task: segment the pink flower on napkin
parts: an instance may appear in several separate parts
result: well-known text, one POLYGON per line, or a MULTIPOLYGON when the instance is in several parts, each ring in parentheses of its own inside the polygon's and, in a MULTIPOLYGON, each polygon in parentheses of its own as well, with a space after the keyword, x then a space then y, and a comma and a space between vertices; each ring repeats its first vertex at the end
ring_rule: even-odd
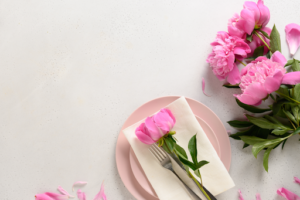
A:
POLYGON ((69 196, 68 195, 64 195, 53 193, 48 192, 44 193, 35 195, 35 200, 65 200, 69 199, 69 196))
POLYGON ((236 27, 242 28, 240 29, 244 31, 249 35, 251 35, 251 34, 254 29, 257 29, 265 27, 268 23, 270 19, 270 13, 269 9, 265 6, 263 0, 258 0, 257 4, 254 2, 250 1, 246 1, 244 4, 244 9, 241 11, 240 18, 237 22, 236 27))
POLYGON ((170 110, 163 108, 165 109, 161 109, 161 111, 151 117, 148 117, 145 121, 145 123, 142 123, 135 131, 136 136, 137 136, 140 141, 146 144, 152 144, 156 142, 171 130, 176 122, 176 120, 170 110))
POLYGON ((240 87, 243 93, 240 95, 235 95, 240 101, 246 104, 251 105, 259 105, 262 101, 269 94, 279 89, 286 71, 284 67, 286 60, 282 54, 277 51, 272 56, 270 60, 265 57, 259 57, 254 61, 250 63, 244 68, 242 69, 241 74, 242 77, 240 87))
POLYGON ((277 194, 281 196, 286 198, 288 200, 300 200, 300 197, 295 194, 292 192, 284 188, 281 188, 277 190, 277 194))
POLYGON ((240 83, 240 74, 238 69, 235 63, 235 59, 241 60, 247 56, 247 54, 251 52, 250 48, 244 41, 244 40, 235 36, 230 36, 225 32, 221 31, 217 33, 216 40, 210 44, 213 48, 212 53, 209 55, 206 61, 209 63, 212 68, 213 72, 218 78, 219 80, 223 80, 226 78, 229 83, 233 85, 240 83))
POLYGON ((290 54, 293 55, 295 54, 300 45, 300 26, 298 24, 292 23, 287 25, 286 25, 285 29, 286 35, 286 40, 288 44, 290 50, 290 54))

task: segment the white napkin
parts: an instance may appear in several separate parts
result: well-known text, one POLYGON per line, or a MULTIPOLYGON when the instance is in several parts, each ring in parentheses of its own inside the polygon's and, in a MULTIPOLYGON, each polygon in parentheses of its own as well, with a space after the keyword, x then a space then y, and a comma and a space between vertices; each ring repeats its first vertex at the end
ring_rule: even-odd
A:
MULTIPOLYGON (((180 146, 184 148, 188 155, 190 161, 191 159, 188 149, 188 143, 191 137, 197 133, 198 161, 205 160, 209 161, 209 163, 200 169, 204 185, 211 193, 215 196, 235 186, 234 183, 225 167, 213 147, 194 115, 185 98, 182 97, 165 107, 171 110, 176 119, 176 123, 172 130, 176 131, 176 137, 180 146)), ((135 130, 145 119, 123 130, 123 131, 138 159, 149 181, 154 189, 160 200, 188 200, 192 199, 176 176, 169 171, 163 168, 148 150, 149 146, 139 141, 135 134, 135 130)), ((203 199, 203 195, 199 191, 196 186, 192 184, 191 188, 197 195, 203 199)), ((195 176, 198 180, 200 179, 195 176)))

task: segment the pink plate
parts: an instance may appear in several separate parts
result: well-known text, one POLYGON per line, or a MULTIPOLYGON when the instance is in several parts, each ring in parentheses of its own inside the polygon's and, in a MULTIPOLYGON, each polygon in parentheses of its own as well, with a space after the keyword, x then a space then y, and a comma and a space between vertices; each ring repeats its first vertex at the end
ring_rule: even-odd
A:
MULTIPOLYGON (((163 97, 152 100, 144 104, 134 111, 125 122, 121 130, 117 141, 116 148, 116 162, 118 171, 121 178, 125 186, 134 197, 139 200, 158 200, 158 198, 154 197, 150 194, 138 183, 133 174, 131 168, 129 154, 130 156, 130 146, 127 140, 122 131, 122 130, 131 125, 143 119, 152 114, 176 100, 180 96, 166 96, 168 97, 163 97)), ((197 101, 192 99, 186 98, 194 114, 198 116, 203 120, 210 126, 217 137, 219 142, 221 155, 221 159, 228 171, 229 170, 231 161, 231 152, 230 143, 227 132, 224 126, 218 117, 207 107, 203 104, 197 101)))
MULTIPOLYGON (((130 162, 132 171, 135 177, 138 182, 144 189, 145 190, 154 197, 158 197, 157 196, 155 192, 147 178, 139 162, 136 157, 134 152, 131 147, 130 152, 130 162)), ((221 156, 221 155, 219 143, 217 138, 215 134, 210 127, 205 121, 196 116, 196 118, 206 134, 219 156, 220 158, 221 156)))

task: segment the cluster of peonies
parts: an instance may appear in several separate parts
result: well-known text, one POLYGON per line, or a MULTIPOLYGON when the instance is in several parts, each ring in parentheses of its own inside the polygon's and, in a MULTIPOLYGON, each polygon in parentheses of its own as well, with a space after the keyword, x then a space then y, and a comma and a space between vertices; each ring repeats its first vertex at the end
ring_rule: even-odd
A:
MULTIPOLYGON (((218 32, 215 41, 211 43, 212 48, 212 53, 208 56, 207 61, 210 65, 213 72, 219 80, 226 80, 232 85, 239 85, 243 93, 235 96, 242 102, 249 105, 259 105, 263 99, 267 98, 269 94, 279 89, 281 84, 295 84, 300 83, 300 72, 293 72, 287 73, 284 67, 287 61, 281 53, 277 51, 273 53, 271 58, 260 56, 253 61, 247 64, 245 68, 239 71, 236 63, 242 63, 242 60, 253 56, 255 49, 263 46, 263 55, 266 55, 270 50, 270 40, 268 39, 271 33, 271 29, 266 26, 270 19, 270 11, 264 4, 263 0, 258 0, 257 3, 249 1, 244 2, 244 8, 240 14, 236 14, 228 21, 228 32, 218 32)), ((300 26, 296 24, 290 24, 286 26, 286 38, 292 55, 296 52, 300 44, 300 26)))

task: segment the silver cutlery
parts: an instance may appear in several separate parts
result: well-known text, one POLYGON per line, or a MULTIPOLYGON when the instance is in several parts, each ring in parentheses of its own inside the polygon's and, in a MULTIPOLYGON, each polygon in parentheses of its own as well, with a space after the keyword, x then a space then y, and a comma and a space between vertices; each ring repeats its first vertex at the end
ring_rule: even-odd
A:
POLYGON ((201 200, 202 199, 198 197, 184 182, 177 174, 174 170, 172 164, 171 160, 168 154, 160 148, 154 144, 150 146, 149 150, 156 159, 158 160, 162 167, 163 167, 169 170, 175 174, 178 178, 184 185, 190 194, 195 198, 195 197, 199 200, 201 200))

